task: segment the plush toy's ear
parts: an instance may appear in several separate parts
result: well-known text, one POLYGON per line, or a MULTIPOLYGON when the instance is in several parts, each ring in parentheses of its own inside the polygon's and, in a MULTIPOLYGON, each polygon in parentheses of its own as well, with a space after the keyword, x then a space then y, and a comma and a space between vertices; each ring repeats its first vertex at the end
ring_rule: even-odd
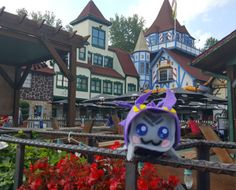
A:
POLYGON ((118 124, 121 126, 125 127, 126 121, 126 120, 127 119, 123 120, 118 124))
POLYGON ((173 106, 174 106, 176 102, 176 98, 174 93, 169 89, 167 89, 166 92, 166 97, 162 100, 161 104, 162 102, 162 107, 166 107, 170 110, 171 110, 173 106))
POLYGON ((127 108, 131 108, 133 105, 127 102, 123 101, 114 101, 113 103, 120 107, 127 108))
POLYGON ((142 95, 135 101, 135 105, 139 104, 143 104, 147 98, 151 95, 152 92, 151 91, 142 95))
POLYGON ((157 105, 152 101, 151 102, 147 104, 147 106, 154 107, 157 105))

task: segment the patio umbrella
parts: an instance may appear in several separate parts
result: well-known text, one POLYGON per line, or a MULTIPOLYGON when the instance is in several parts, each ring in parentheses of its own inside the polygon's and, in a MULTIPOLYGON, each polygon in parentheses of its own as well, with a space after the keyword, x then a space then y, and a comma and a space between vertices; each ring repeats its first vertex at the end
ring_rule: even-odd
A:
POLYGON ((114 101, 133 101, 137 99, 141 94, 144 94, 141 92, 140 92, 135 91, 131 92, 118 96, 114 98, 114 101))
POLYGON ((227 99, 224 99, 208 93, 205 93, 202 95, 206 96, 202 98, 202 100, 207 102, 211 104, 219 104, 223 105, 227 104, 228 100, 227 102, 227 99))
MULTIPOLYGON (((62 100, 59 100, 51 102, 54 104, 60 104, 60 105, 64 104, 68 104, 68 100, 66 99, 62 100)), ((78 106, 77 102, 75 105, 78 106)))
POLYGON ((114 105, 109 104, 111 105, 98 104, 92 103, 81 103, 78 105, 85 107, 90 107, 99 108, 103 109, 101 108, 107 109, 111 109, 115 107, 115 103, 114 105))
POLYGON ((95 96, 87 100, 82 101, 82 103, 95 103, 109 101, 115 100, 113 99, 117 97, 115 96, 105 94, 101 94, 96 96, 95 96))
MULTIPOLYGON (((174 92, 177 99, 177 101, 181 101, 183 103, 188 103, 192 101, 199 101, 203 98, 205 98, 205 97, 202 93, 198 92, 191 91, 185 90, 179 87, 180 88, 176 88, 170 89, 174 92)), ((161 92, 156 95, 159 98, 164 98, 165 96, 165 92, 161 92)))

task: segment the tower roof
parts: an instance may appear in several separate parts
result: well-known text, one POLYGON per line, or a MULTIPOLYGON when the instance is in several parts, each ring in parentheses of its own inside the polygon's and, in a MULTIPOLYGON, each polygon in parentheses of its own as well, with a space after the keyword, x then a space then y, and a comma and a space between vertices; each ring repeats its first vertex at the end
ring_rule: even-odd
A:
MULTIPOLYGON (((158 15, 153 23, 149 29, 147 30, 146 35, 150 35, 152 33, 167 31, 167 30, 174 29, 174 19, 172 15, 172 8, 169 2, 169 0, 164 0, 164 1, 158 15)), ((187 30, 183 24, 182 27, 177 19, 176 20, 176 30, 182 33, 186 33, 189 34, 187 30)))
POLYGON ((82 11, 78 17, 69 24, 74 25, 83 21, 87 19, 94 20, 92 21, 98 22, 107 26, 110 26, 111 24, 111 22, 106 19, 105 18, 95 4, 92 0, 90 0, 86 6, 82 11))
POLYGON ((146 51, 149 51, 146 40, 144 36, 144 33, 141 29, 139 36, 135 47, 134 52, 137 51, 144 51, 142 50, 146 51))

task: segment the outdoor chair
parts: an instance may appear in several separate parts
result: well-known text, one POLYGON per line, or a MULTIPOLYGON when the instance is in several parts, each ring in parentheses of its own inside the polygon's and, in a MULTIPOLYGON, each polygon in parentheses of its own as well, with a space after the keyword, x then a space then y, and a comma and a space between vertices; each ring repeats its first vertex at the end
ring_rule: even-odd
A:
POLYGON ((123 133, 123 127, 119 125, 120 120, 118 116, 116 115, 118 114, 114 114, 111 116, 114 124, 114 133, 116 134, 123 135, 124 131, 123 133))
MULTIPOLYGON (((114 133, 116 134, 123 135, 123 127, 119 125, 120 120, 118 116, 116 115, 118 114, 114 114, 111 116, 114 124, 114 133)), ((110 141, 100 142, 98 144, 98 147, 107 147, 113 145, 115 141, 120 141, 118 142, 122 145, 124 144, 124 140, 114 140, 110 141)))
MULTIPOLYGON (((236 163, 236 159, 235 161, 231 156, 230 153, 236 153, 236 151, 231 149, 219 148, 212 148, 213 152, 214 152, 221 162, 228 163, 236 163)), ((206 140, 215 141, 216 141, 218 142, 222 140, 217 135, 213 129, 209 126, 201 125, 199 127, 206 140)))

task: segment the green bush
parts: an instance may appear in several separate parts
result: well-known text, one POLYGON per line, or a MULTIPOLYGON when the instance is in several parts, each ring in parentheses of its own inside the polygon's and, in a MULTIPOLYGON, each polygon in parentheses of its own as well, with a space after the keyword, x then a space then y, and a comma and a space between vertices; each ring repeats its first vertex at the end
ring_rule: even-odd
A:
POLYGON ((21 100, 20 102, 20 106, 19 104, 21 111, 23 120, 27 120, 29 116, 29 109, 30 105, 27 101, 21 100))
MULTIPOLYGON (((11 190, 13 189, 14 179, 15 170, 16 154, 16 145, 14 144, 9 143, 9 145, 7 148, 0 150, 0 190, 11 190)), ((24 165, 25 168, 29 168, 31 163, 32 165, 36 160, 47 157, 50 164, 51 165, 55 165, 60 159, 66 155, 66 152, 62 151, 58 151, 50 149, 45 148, 41 148, 30 146, 25 146, 25 150, 24 165)), ((22 131, 19 131, 15 136, 15 137, 22 138, 26 138, 27 135, 22 131)), ((38 140, 37 138, 37 134, 33 132, 33 139, 38 140)))

